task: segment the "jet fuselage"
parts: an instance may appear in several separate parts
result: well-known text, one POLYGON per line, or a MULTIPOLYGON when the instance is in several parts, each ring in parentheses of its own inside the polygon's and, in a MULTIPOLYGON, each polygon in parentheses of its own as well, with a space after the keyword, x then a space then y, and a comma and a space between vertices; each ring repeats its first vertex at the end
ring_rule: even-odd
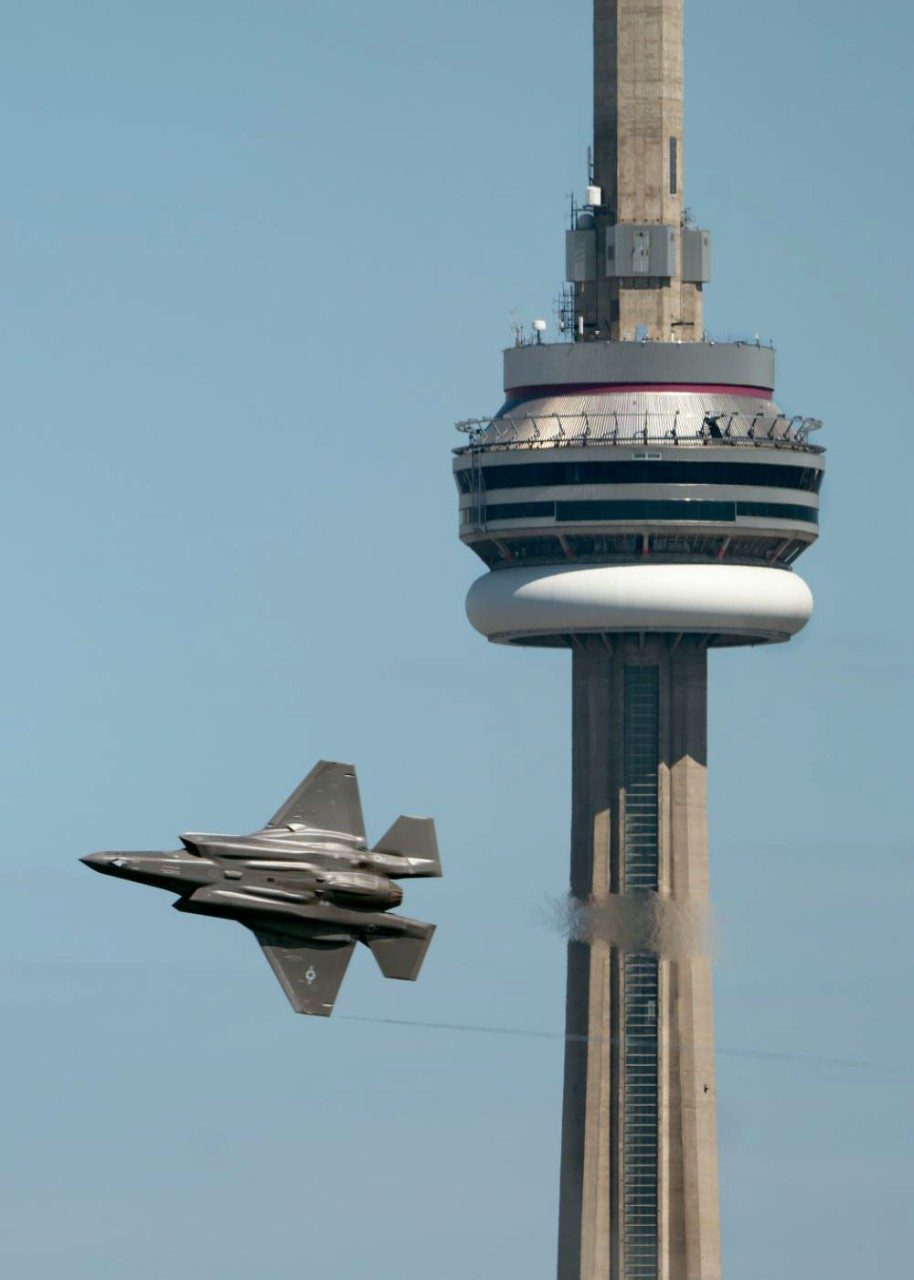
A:
POLYGON ((418 975, 435 926, 390 913, 404 898, 397 879, 440 876, 442 869, 432 820, 401 816, 372 850, 367 846, 355 771, 351 765, 321 761, 264 828, 246 835, 191 833, 181 836, 181 850, 161 852, 102 852, 83 857, 82 862, 102 873, 174 892, 178 911, 238 921, 253 932, 296 1011, 328 1016, 353 949, 360 942, 370 948, 385 977, 412 980, 418 975))
POLYGON ((172 852, 104 852, 88 856, 84 861, 100 872, 171 891, 185 898, 201 887, 224 883, 236 891, 245 889, 264 902, 289 903, 331 903, 356 909, 385 911, 402 903, 403 890, 376 864, 391 860, 364 850, 325 841, 304 843, 300 838, 294 843, 282 838, 237 837, 195 833, 181 837, 186 849, 172 852))

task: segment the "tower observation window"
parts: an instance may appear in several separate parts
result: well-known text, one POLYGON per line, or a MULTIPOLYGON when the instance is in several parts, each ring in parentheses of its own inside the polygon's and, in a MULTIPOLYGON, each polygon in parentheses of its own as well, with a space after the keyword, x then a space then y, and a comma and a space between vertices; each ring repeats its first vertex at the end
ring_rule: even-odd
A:
POLYGON ((678 194, 678 145, 676 137, 670 137, 669 141, 670 161, 670 193, 674 195, 678 194))
MULTIPOLYGON (((782 488, 818 493, 824 473, 817 468, 752 462, 735 463, 668 460, 662 461, 627 461, 566 461, 488 466, 482 467, 482 479, 486 492, 524 487, 577 485, 584 484, 714 484, 782 488)), ((471 493, 473 477, 470 468, 456 472, 458 488, 464 493, 471 493)))
MULTIPOLYGON (((619 522, 672 522, 735 523, 738 517, 765 518, 814 524, 818 524, 818 510, 813 507, 776 503, 704 501, 703 500, 624 500, 511 503, 486 502, 485 519, 490 522, 523 519, 551 519, 567 523, 588 522, 610 523, 619 522)), ((465 508, 461 515, 461 523, 472 524, 476 522, 476 508, 465 508)))

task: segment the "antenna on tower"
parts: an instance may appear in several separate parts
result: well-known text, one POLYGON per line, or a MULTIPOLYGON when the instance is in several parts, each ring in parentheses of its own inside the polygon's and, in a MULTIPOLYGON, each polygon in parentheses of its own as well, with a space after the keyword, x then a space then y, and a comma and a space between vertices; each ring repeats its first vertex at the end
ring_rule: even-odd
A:
POLYGON ((587 185, 590 186, 594 185, 594 172, 593 149, 592 145, 587 147, 587 185))
POLYGON ((574 286, 565 284, 553 303, 553 308, 559 332, 567 339, 573 334, 575 322, 575 295, 574 286))

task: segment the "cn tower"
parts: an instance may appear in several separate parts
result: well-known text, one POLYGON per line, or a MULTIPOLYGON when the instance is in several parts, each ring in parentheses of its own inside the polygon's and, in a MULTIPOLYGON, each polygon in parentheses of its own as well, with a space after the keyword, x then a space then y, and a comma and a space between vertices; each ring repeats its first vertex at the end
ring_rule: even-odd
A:
POLYGON ((461 538, 488 568, 468 592, 467 614, 476 630, 495 643, 569 649, 572 657, 572 800, 570 889, 576 925, 569 943, 558 1265, 558 1280, 719 1280, 721 1274, 711 971, 708 957, 663 922, 701 919, 709 894, 707 811, 707 660, 715 647, 777 643, 794 637, 812 615, 812 594, 792 566, 816 538, 824 452, 810 441, 816 419, 786 416, 774 400, 774 352, 757 342, 713 342, 703 330, 702 302, 711 269, 711 236, 693 221, 684 203, 683 0, 594 0, 594 138, 586 194, 571 210, 559 342, 544 342, 542 321, 504 353, 505 402, 494 416, 461 424, 468 437, 455 456, 461 538))

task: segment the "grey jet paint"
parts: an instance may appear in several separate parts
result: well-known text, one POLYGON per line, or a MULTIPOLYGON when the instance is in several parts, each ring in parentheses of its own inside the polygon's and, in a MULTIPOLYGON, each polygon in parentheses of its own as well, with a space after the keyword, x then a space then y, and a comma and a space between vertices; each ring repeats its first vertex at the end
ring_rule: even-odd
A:
POLYGON ((353 765, 320 761, 264 828, 245 836, 189 833, 180 837, 183 849, 173 852, 102 852, 81 859, 94 870, 178 893, 178 911, 234 920, 252 930, 294 1009, 300 1013, 329 1017, 357 941, 370 948, 385 978, 416 980, 436 926, 389 913, 403 901, 398 879, 441 876, 441 867, 433 819, 402 816, 370 851, 367 846, 356 774, 353 765))

